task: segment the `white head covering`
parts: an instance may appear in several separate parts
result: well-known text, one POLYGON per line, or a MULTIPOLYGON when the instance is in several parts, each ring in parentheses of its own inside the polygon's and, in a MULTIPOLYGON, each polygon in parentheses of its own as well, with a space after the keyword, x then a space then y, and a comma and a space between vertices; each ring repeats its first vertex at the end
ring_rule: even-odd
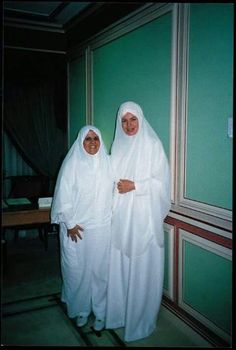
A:
MULTIPOLYGON (((148 147, 154 142, 158 142, 161 147, 161 143, 158 137, 144 116, 141 107, 137 104, 133 102, 129 101, 122 104, 118 111, 115 136, 111 151, 112 155, 112 159, 115 159, 116 164, 119 162, 123 169, 125 168, 124 161, 127 167, 125 175, 128 176, 127 171, 131 171, 131 176, 135 176, 138 181, 139 177, 143 178, 142 173, 145 169, 143 166, 144 159, 140 159, 140 161, 135 160, 132 158, 143 155, 142 151, 145 146, 148 147), (127 135, 123 130, 121 121, 123 116, 127 113, 131 113, 138 118, 139 126, 138 132, 132 136, 127 135)), ((145 154, 145 159, 147 156, 145 154)), ((131 180, 133 178, 128 178, 131 180)))
POLYGON ((151 239, 155 237, 159 245, 164 245, 163 222, 170 208, 170 178, 168 162, 161 142, 157 135, 143 115, 143 111, 139 105, 131 101, 122 104, 118 111, 116 126, 115 136, 111 151, 111 158, 117 181, 120 179, 128 179, 134 181, 137 189, 124 194, 120 194, 116 190, 114 202, 113 229, 112 241, 114 245, 128 256, 136 256, 140 255, 146 250, 151 239), (123 130, 121 120, 124 115, 129 112, 138 117, 139 127, 138 132, 132 136, 127 135, 123 130))
POLYGON ((77 224, 88 227, 96 225, 101 225, 109 220, 111 213, 109 198, 112 196, 110 165, 109 158, 107 151, 102 139, 100 131, 95 126, 87 125, 81 129, 76 140, 71 147, 64 160, 60 169, 57 180, 54 194, 51 212, 51 222, 56 223, 65 222, 68 228, 72 228, 77 224), (98 136, 100 140, 100 147, 97 153, 93 155, 86 152, 83 145, 83 141, 90 130, 94 131, 98 136))

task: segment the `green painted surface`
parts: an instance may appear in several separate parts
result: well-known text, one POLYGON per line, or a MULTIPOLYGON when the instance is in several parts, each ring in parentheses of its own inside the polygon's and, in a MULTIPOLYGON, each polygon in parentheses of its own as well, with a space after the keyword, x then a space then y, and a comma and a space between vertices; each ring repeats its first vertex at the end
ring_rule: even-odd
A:
POLYGON ((165 251, 164 264, 164 283, 163 285, 166 290, 169 290, 169 257, 169 236, 168 231, 165 231, 164 234, 165 251))
POLYGON ((184 260, 183 283, 183 301, 226 332, 230 334, 231 332, 232 293, 232 262, 225 258, 186 241, 184 243, 184 260))
POLYGON ((171 65, 171 14, 169 13, 97 49, 93 53, 93 85, 94 125, 98 127, 102 132, 105 143, 109 149, 113 139, 115 124, 117 110, 121 103, 131 100, 138 103, 142 108, 147 119, 156 131, 163 143, 167 156, 169 155, 170 101, 171 65))
POLYGON ((186 197, 191 199, 227 209, 232 209, 232 139, 227 136, 227 119, 233 116, 233 4, 225 4, 221 3, 205 4, 190 4, 189 67, 188 96, 187 140, 186 177, 186 197))
POLYGON ((85 57, 83 56, 75 60, 70 62, 69 65, 69 125, 69 132, 70 146, 74 142, 76 138, 81 127, 86 124, 86 74, 85 57))

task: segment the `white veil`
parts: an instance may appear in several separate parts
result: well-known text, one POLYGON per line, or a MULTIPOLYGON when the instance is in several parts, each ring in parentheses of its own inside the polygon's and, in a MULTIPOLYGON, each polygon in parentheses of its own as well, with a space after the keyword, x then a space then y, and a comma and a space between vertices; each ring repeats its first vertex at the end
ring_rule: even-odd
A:
POLYGON ((107 190, 112 191, 112 189, 108 189, 108 185, 111 181, 109 157, 105 146, 102 139, 100 131, 95 126, 87 125, 81 129, 76 140, 71 147, 62 164, 59 172, 55 188, 51 211, 51 223, 58 223, 67 221, 70 229, 78 224, 90 226, 94 223, 106 222, 105 212, 107 216, 107 221, 110 216, 111 208, 105 208, 108 203, 107 198, 107 190), (90 129, 99 136, 100 142, 100 147, 98 151, 95 155, 91 155, 86 152, 83 146, 83 141, 90 129), (93 206, 96 208, 93 214, 93 206), (100 191, 102 187, 104 190, 100 191))
POLYGON ((111 151, 111 158, 117 182, 120 179, 128 179, 134 181, 136 185, 136 190, 124 194, 120 194, 116 190, 114 199, 113 218, 113 230, 112 241, 114 245, 128 256, 138 256, 145 252, 151 239, 155 238, 160 246, 164 245, 163 222, 170 208, 170 178, 168 162, 161 142, 157 135, 143 115, 142 109, 134 102, 129 101, 122 104, 118 111, 116 126, 115 136, 111 151), (126 135, 122 128, 121 119, 128 111, 137 117, 139 122, 139 128, 137 133, 132 136, 126 135), (122 230, 119 228, 122 221, 122 230))

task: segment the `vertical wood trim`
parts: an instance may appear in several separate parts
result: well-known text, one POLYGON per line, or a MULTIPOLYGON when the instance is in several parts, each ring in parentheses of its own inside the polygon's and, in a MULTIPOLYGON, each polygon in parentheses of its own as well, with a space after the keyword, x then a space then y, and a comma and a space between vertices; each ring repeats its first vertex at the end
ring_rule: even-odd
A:
POLYGON ((85 53, 86 55, 86 123, 92 125, 93 123, 93 102, 92 104, 93 98, 93 94, 92 89, 93 85, 92 78, 92 55, 90 46, 89 45, 86 49, 85 53))
POLYGON ((171 62, 172 60, 171 69, 171 93, 170 110, 170 131, 169 135, 170 139, 169 138, 170 148, 170 170, 172 175, 171 180, 171 199, 172 203, 176 203, 176 175, 177 177, 176 170, 176 153, 177 147, 176 138, 177 132, 176 128, 177 124, 177 76, 178 52, 178 9, 177 4, 174 3, 172 13, 172 35, 171 62))

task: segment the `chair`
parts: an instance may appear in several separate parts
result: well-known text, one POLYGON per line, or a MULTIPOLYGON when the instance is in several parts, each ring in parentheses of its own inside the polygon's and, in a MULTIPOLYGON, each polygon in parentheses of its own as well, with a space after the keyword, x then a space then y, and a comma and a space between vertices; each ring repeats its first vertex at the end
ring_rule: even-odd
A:
MULTIPOLYGON (((29 199, 32 203, 32 205, 37 206, 38 198, 42 197, 46 197, 50 196, 49 190, 50 184, 50 178, 46 176, 34 175, 24 175, 20 176, 9 176, 8 178, 11 182, 11 186, 8 198, 25 198, 29 199)), ((47 250, 49 224, 43 224, 41 225, 37 225, 39 232, 39 238, 43 241, 45 246, 45 250, 47 250)), ((30 226, 20 226, 14 229, 15 233, 15 240, 17 240, 19 236, 19 229, 26 229, 30 226)))

